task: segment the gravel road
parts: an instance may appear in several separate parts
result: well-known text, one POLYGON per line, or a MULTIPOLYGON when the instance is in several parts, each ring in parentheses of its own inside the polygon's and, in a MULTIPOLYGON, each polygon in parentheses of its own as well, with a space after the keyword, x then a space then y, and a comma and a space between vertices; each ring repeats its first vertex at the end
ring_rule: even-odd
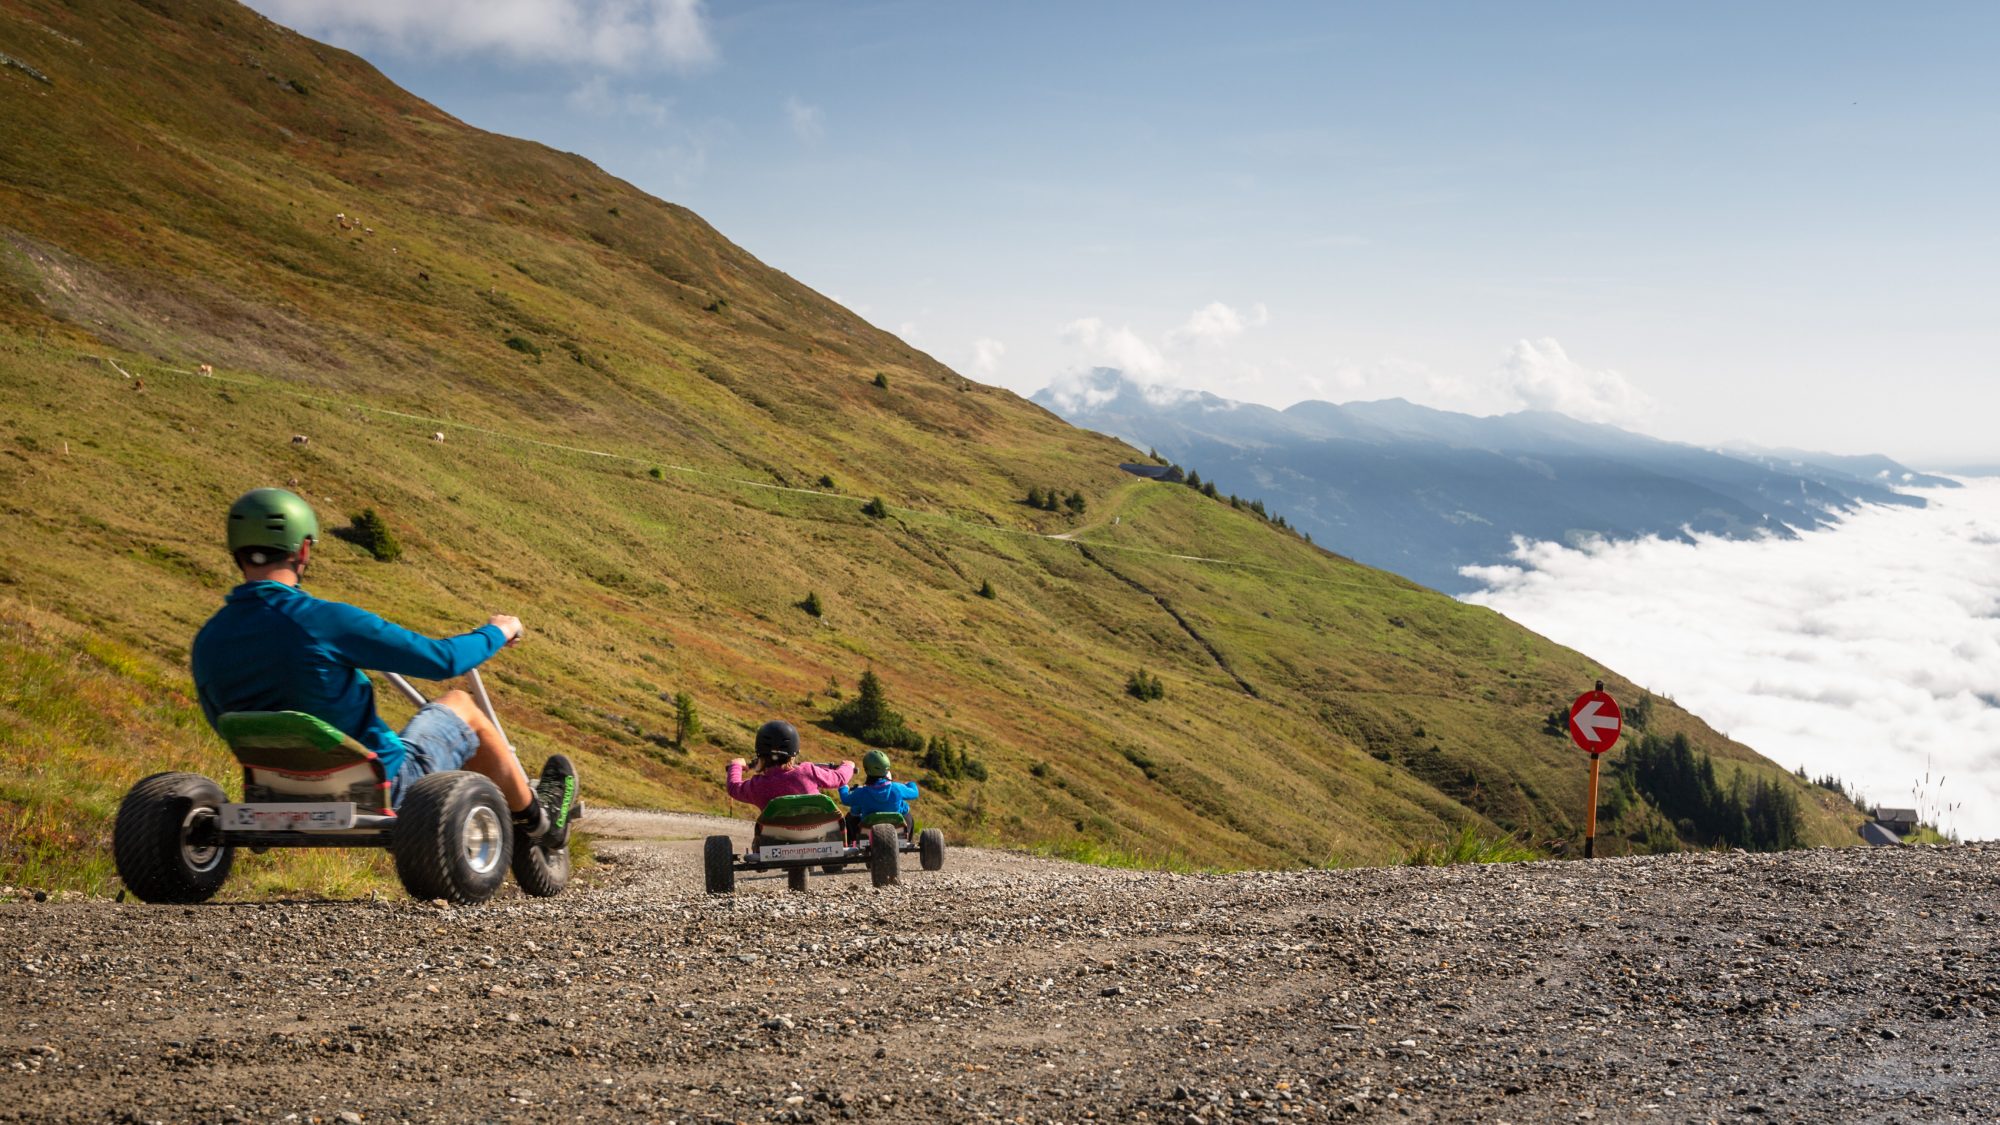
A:
POLYGON ((745 822, 597 810, 589 823, 605 861, 592 886, 546 902, 509 895, 482 908, 446 909, 407 901, 161 907, 93 902, 1 904, 0 1120, 376 1122, 462 1120, 1127 1120, 1193 1122, 1408 1118, 1449 1121, 2000 1121, 2000 848, 1825 850, 1770 856, 1734 854, 1451 868, 1186 876, 1101 870, 1004 852, 954 851, 940 874, 907 869, 903 887, 874 891, 863 873, 813 877, 807 895, 787 894, 781 877, 745 877, 731 899, 701 894, 698 837, 745 822))

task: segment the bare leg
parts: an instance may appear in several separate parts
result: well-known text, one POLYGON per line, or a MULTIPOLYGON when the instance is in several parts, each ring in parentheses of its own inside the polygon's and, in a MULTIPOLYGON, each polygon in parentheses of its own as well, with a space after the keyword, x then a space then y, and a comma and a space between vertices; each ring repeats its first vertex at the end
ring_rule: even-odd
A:
POLYGON ((528 808, 535 796, 523 768, 500 734, 468 692, 454 689, 431 701, 450 710, 468 725, 477 736, 478 746, 464 768, 491 779, 500 790, 511 812, 520 812, 528 808))

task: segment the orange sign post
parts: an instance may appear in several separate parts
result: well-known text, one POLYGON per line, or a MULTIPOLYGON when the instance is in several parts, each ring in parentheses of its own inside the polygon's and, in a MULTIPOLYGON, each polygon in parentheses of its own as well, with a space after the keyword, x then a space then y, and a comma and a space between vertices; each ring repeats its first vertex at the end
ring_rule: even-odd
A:
POLYGON ((1584 846, 1584 858, 1594 858, 1601 755, 1615 744, 1622 729, 1622 714, 1617 704, 1604 690, 1602 681, 1597 681, 1594 690, 1580 695, 1573 703, 1569 713, 1569 732, 1573 741, 1590 755, 1589 795, 1584 846))

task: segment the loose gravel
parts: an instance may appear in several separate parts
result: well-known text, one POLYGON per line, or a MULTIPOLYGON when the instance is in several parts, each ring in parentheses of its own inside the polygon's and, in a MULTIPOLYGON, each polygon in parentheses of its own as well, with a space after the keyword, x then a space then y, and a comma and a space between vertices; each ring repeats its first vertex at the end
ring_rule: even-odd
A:
POLYGON ((875 891, 862 872, 813 876, 806 895, 788 894, 781 876, 743 876, 733 898, 701 893, 699 835, 745 824, 657 814, 593 813, 600 867, 592 884, 548 901, 509 895, 477 909, 399 901, 174 907, 60 901, 0 903, 0 1120, 275 1122, 948 1120, 1213 1122, 1407 1118, 1447 1121, 2000 1121, 2000 847, 1680 856, 1472 867, 1194 876, 1095 869, 1012 853, 954 850, 939 874, 905 868, 903 886, 875 891))

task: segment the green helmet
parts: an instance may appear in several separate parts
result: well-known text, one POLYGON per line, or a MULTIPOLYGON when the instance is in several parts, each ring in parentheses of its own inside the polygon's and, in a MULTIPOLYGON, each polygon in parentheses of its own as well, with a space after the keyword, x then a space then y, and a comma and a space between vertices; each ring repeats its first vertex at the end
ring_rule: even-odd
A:
POLYGON ((229 550, 233 553, 248 546, 272 548, 289 555, 297 551, 303 541, 318 539, 319 522, 311 506, 296 494, 277 488, 259 488, 246 493, 235 501, 229 509, 227 538, 229 550))
POLYGON ((888 755, 880 750, 871 750, 864 755, 862 762, 865 775, 871 779, 886 777, 891 773, 891 764, 888 755))

